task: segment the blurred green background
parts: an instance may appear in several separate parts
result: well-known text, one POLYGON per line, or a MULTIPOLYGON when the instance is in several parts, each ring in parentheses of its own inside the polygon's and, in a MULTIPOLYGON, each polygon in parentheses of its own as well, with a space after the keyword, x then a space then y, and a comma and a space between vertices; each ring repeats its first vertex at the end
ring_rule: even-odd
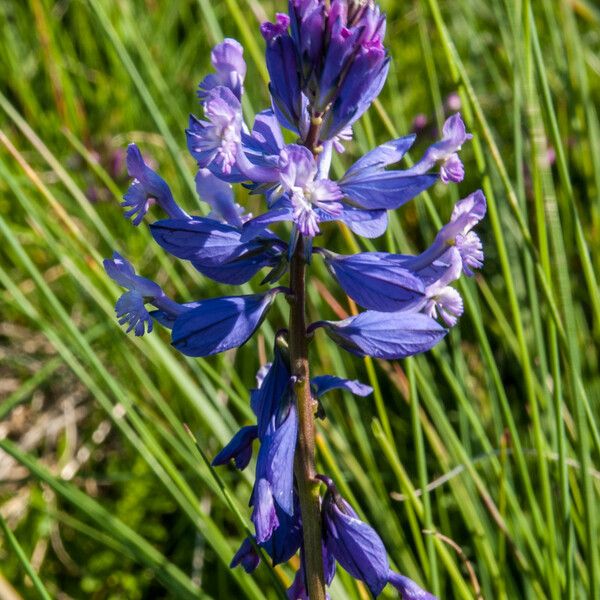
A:
MULTIPOLYGON (((119 293, 101 268, 101 259, 118 250, 180 301, 236 292, 207 280, 159 251, 145 226, 136 229, 123 219, 118 203, 128 184, 123 158, 127 142, 135 141, 152 158, 185 210, 203 212, 193 187, 195 167, 185 148, 187 113, 199 112, 194 89, 209 68, 209 48, 227 35, 241 40, 248 64, 246 117, 267 106, 266 77, 258 25, 287 3, 258 0, 1 0, 0 15, 0 598, 279 598, 297 566, 297 559, 274 570, 263 564, 252 577, 227 567, 248 523, 252 470, 221 469, 222 489, 181 425, 187 422, 207 456, 212 457, 240 425, 252 422, 247 393, 258 367, 268 359, 273 333, 288 317, 284 300, 279 300, 257 337, 241 349, 207 360, 186 360, 170 348, 168 332, 159 329, 140 339, 125 335, 114 319, 113 304, 119 293)), ((445 599, 600 598, 599 498, 600 490, 600 377, 598 372, 600 225, 600 8, 587 0, 462 0, 454 2, 384 0, 393 68, 380 100, 356 126, 354 140, 333 167, 338 174, 359 155, 392 137, 419 131, 413 158, 435 139, 444 117, 459 108, 476 139, 462 150, 468 176, 458 188, 438 185, 393 215, 387 235, 369 243, 333 226, 324 229, 322 244, 340 252, 361 249, 418 252, 427 246, 459 197, 483 186, 490 211, 480 230, 486 253, 485 268, 472 280, 460 282, 466 313, 446 341, 426 356, 399 362, 362 361, 338 350, 325 336, 317 335, 311 351, 313 373, 354 376, 376 387, 366 400, 339 393, 324 400, 328 420, 318 426, 318 467, 333 477, 344 495, 384 538, 393 565, 445 599)), ((343 316, 354 310, 317 259, 311 271, 310 318, 343 316)), ((331 591, 333 599, 367 599, 368 591, 340 570, 331 591)), ((238 190, 240 201, 256 213, 261 203, 238 190)))

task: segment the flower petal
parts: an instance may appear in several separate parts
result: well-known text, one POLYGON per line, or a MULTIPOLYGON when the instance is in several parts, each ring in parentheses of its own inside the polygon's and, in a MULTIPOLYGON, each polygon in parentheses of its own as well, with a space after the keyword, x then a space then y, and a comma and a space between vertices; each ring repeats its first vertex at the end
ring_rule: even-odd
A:
POLYGON ((365 308, 388 312, 402 310, 412 306, 424 297, 424 286, 422 281, 402 266, 398 260, 394 260, 394 255, 379 253, 361 253, 353 255, 338 255, 324 251, 322 254, 327 266, 345 292, 360 305, 365 308))
POLYGON ((201 200, 209 204, 212 210, 208 217, 218 221, 224 222, 236 227, 241 227, 244 209, 234 202, 235 201, 232 188, 230 184, 221 180, 214 175, 207 169, 199 169, 195 179, 196 185, 196 190, 201 200))
POLYGON ((264 294, 223 297, 200 301, 197 307, 183 313, 175 320, 172 333, 172 345, 185 355, 194 357, 207 356, 243 345, 251 336, 263 320, 275 296, 282 289, 276 288, 264 294))
POLYGON ((295 405, 292 401, 289 406, 287 414, 281 422, 277 423, 277 415, 273 419, 271 425, 266 434, 261 440, 261 444, 257 461, 257 478, 263 478, 269 481, 271 492, 278 506, 289 515, 293 515, 294 509, 293 493, 294 469, 294 459, 298 429, 298 424, 295 405))
MULTIPOLYGON (((207 265, 219 265, 224 262, 234 259, 251 250, 256 249, 256 244, 251 243, 249 235, 247 241, 242 241, 242 234, 240 230, 230 225, 206 218, 196 217, 189 219, 167 219, 155 222, 150 225, 150 231, 155 241, 171 254, 181 259, 195 261, 207 265)), ((273 241, 278 239, 273 235, 273 241)))
POLYGON ((352 576, 364 582, 374 596, 379 595, 387 583, 390 569, 384 544, 375 530, 367 524, 360 520, 352 508, 337 492, 333 494, 328 491, 323 502, 323 519, 325 544, 328 550, 339 564, 352 576))
POLYGON ((319 398, 329 391, 336 389, 340 389, 348 391, 358 396, 368 396, 373 392, 373 388, 356 380, 349 380, 330 375, 315 376, 311 380, 311 385, 315 390, 315 396, 319 398))
POLYGON ((273 496, 269 482, 265 479, 260 479, 256 482, 253 494, 253 510, 251 519, 255 526, 256 534, 256 539, 258 543, 263 543, 270 539, 274 530, 278 527, 279 523, 276 512, 273 496))
POLYGON ((148 279, 137 275, 131 263, 117 252, 114 251, 112 259, 104 259, 103 265, 107 274, 118 284, 126 289, 138 292, 144 298, 155 298, 163 295, 163 291, 159 285, 148 279))
POLYGON ((133 225, 139 225, 150 205, 149 199, 153 198, 168 215, 174 218, 185 218, 189 215, 177 205, 167 184, 157 173, 146 164, 138 147, 134 144, 130 144, 127 149, 127 156, 126 160, 128 173, 134 180, 124 197, 121 206, 130 209, 124 214, 128 218, 133 217, 133 225))
POLYGON ((337 322, 326 321, 314 324, 311 328, 323 327, 327 334, 331 338, 341 347, 355 355, 386 359, 398 359, 414 355, 429 350, 445 336, 447 331, 434 320, 420 313, 408 312, 381 312, 368 310, 356 316, 337 322))
POLYGON ((384 171, 363 177, 357 176, 353 177, 349 182, 340 181, 340 187, 348 200, 353 204, 364 209, 373 210, 381 209, 390 210, 396 209, 415 197, 419 194, 433 185, 438 179, 437 175, 410 175, 403 171, 384 171))
POLYGON ((437 597, 423 589, 413 581, 407 577, 390 570, 389 579, 389 583, 395 587, 400 592, 402 600, 437 600, 437 597))
POLYGON ((355 234, 368 238, 375 238, 384 234, 388 223, 387 215, 385 210, 367 210, 351 207, 342 203, 342 211, 338 216, 322 211, 319 212, 319 221, 323 222, 339 220, 349 227, 355 234))
POLYGON ((211 53, 211 62, 217 73, 206 76, 199 85, 198 96, 200 100, 204 100, 212 88, 219 86, 224 86, 229 88, 235 95, 239 99, 241 99, 243 88, 243 84, 246 73, 246 64, 243 58, 243 47, 235 39, 227 38, 214 47, 211 53))
POLYGON ((260 557, 249 537, 246 537, 232 559, 230 564, 230 568, 234 568, 241 564, 244 570, 248 573, 252 573, 258 566, 260 562, 260 557))
POLYGON ((387 166, 399 162, 410 148, 414 142, 416 136, 413 134, 387 142, 379 146, 358 159, 347 171, 341 181, 350 181, 355 178, 361 178, 368 174, 381 171, 387 166))
POLYGON ((252 443, 257 437, 257 426, 245 426, 238 431, 231 440, 213 459, 211 464, 214 466, 228 464, 232 459, 239 470, 243 470, 248 464, 252 455, 252 443))

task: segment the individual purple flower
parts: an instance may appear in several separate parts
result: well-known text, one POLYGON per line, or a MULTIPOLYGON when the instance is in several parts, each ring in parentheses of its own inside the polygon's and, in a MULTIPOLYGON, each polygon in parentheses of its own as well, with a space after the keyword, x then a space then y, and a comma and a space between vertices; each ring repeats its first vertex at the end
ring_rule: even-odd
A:
POLYGON ((275 505, 276 516, 279 523, 268 540, 259 544, 255 538, 245 538, 229 565, 233 568, 240 565, 249 573, 255 570, 260 562, 260 556, 256 548, 256 544, 264 549, 271 558, 274 565, 286 562, 296 553, 301 546, 302 540, 302 525, 297 495, 295 495, 295 504, 293 515, 289 515, 275 505))
POLYGON ((294 489, 293 465, 298 426, 295 405, 291 387, 292 380, 290 372, 289 360, 281 340, 283 332, 276 336, 273 363, 265 370, 260 371, 259 387, 252 392, 251 406, 257 417, 257 425, 243 427, 213 460, 214 465, 225 464, 233 459, 240 470, 246 467, 251 457, 253 440, 258 438, 260 445, 256 469, 256 479, 250 503, 253 509, 251 518, 256 528, 256 541, 265 547, 274 560, 287 560, 298 548, 300 542, 298 505, 294 489), (285 541, 282 528, 299 541, 291 551, 289 541, 285 541))
POLYGON ((486 211, 486 200, 482 190, 477 190, 465 198, 457 202, 454 208, 449 222, 440 230, 431 246, 423 253, 414 257, 405 257, 404 266, 414 272, 428 268, 437 260, 445 254, 449 247, 455 246, 461 256, 463 272, 471 277, 473 273, 472 269, 481 267, 483 260, 483 253, 481 243, 477 235, 471 230, 484 218, 486 211))
POLYGON ((260 444, 256 470, 256 481, 251 500, 253 511, 251 519, 255 525, 257 542, 263 543, 270 539, 274 531, 281 524, 281 515, 277 513, 277 508, 292 517, 295 509, 293 465, 298 426, 295 404, 291 385, 293 381, 286 352, 277 337, 275 345, 275 355, 274 360, 258 389, 253 392, 251 402, 252 408, 257 417, 257 432, 260 444))
POLYGON ((330 478, 320 475, 319 478, 326 484, 327 488, 322 507, 325 547, 338 564, 354 577, 364 582, 374 596, 378 596, 389 582, 401 592, 403 600, 435 600, 435 596, 423 590, 413 581, 391 570, 383 542, 374 529, 362 521, 347 501, 343 499, 330 478))
POLYGON ((175 202, 169 187, 165 181, 152 169, 146 164, 138 147, 134 144, 128 145, 126 162, 128 173, 134 180, 124 196, 121 206, 127 209, 124 214, 127 219, 131 218, 135 227, 141 223, 151 204, 156 203, 172 218, 184 218, 188 216, 175 202))
POLYGON ((242 126, 243 121, 240 101, 228 87, 218 86, 208 91, 204 98, 204 113, 207 120, 203 121, 191 115, 189 126, 186 132, 189 151, 196 160, 201 168, 208 168, 217 175, 221 174, 226 176, 232 174, 236 165, 236 158, 240 146, 242 126))
POLYGON ((291 144, 280 153, 280 181, 292 209, 292 219, 302 235, 313 237, 319 233, 320 211, 335 217, 340 216, 342 209, 340 201, 342 194, 336 183, 326 179, 316 180, 317 164, 311 152, 305 147, 291 144))
POLYGON ((253 508, 251 517, 256 529, 256 538, 259 543, 267 541, 280 522, 275 509, 276 505, 289 515, 293 515, 294 509, 294 481, 293 468, 298 426, 295 404, 292 399, 282 403, 274 416, 262 440, 257 460, 256 479, 251 501, 253 508))
POLYGON ((133 330, 136 336, 142 336, 146 331, 150 333, 153 329, 152 314, 148 312, 145 306, 149 302, 165 313, 174 316, 178 315, 188 309, 185 305, 179 305, 165 295, 161 287, 153 281, 137 275, 132 265, 118 253, 114 252, 112 259, 104 259, 103 264, 108 275, 118 284, 128 290, 116 302, 115 309, 120 325, 128 324, 127 333, 133 330))
POLYGON ((230 563, 230 568, 234 568, 240 565, 248 573, 252 573, 257 568, 260 563, 260 556, 250 538, 245 538, 240 547, 235 554, 230 563))
POLYGON ((320 233, 319 225, 320 221, 341 218, 345 207, 340 202, 342 195, 336 183, 328 179, 317 179, 318 166, 312 154, 306 147, 292 144, 285 147, 280 153, 279 166, 279 187, 276 194, 272 195, 272 205, 269 211, 247 222, 244 226, 243 240, 254 236, 256 232, 273 223, 280 221, 293 221, 299 233, 311 238, 320 233))
POLYGON ((257 426, 244 426, 234 436, 230 442, 215 456, 211 464, 214 466, 228 464, 231 460, 239 470, 245 469, 249 462, 252 456, 252 443, 257 437, 257 426))
POLYGON ((451 182, 458 183, 464 179, 464 167, 457 153, 466 141, 472 139, 473 135, 467 132, 459 112, 445 120, 442 132, 442 139, 428 148, 422 159, 406 172, 412 174, 423 174, 433 168, 436 164, 440 164, 440 179, 447 184, 451 182))
POLYGON ((288 129, 299 133, 305 105, 300 87, 299 72, 299 66, 297 60, 297 53, 292 39, 287 31, 290 20, 288 15, 277 13, 275 23, 266 22, 261 25, 261 32, 266 43, 266 62, 270 77, 269 89, 271 94, 274 110, 282 125, 288 129))
POLYGON ((329 337, 344 349, 358 356, 370 356, 375 358, 392 359, 404 358, 427 351, 443 339, 447 331, 431 318, 424 314, 409 311, 391 312, 383 312, 368 310, 358 315, 341 321, 319 321, 309 327, 310 332, 322 327, 329 337))
POLYGON ((243 93, 243 85, 246 73, 246 64, 243 58, 243 47, 235 39, 227 38, 222 42, 214 47, 211 53, 211 62, 217 73, 207 75, 199 85, 198 96, 201 101, 205 100, 209 92, 216 87, 221 86, 229 88, 240 101, 243 93))

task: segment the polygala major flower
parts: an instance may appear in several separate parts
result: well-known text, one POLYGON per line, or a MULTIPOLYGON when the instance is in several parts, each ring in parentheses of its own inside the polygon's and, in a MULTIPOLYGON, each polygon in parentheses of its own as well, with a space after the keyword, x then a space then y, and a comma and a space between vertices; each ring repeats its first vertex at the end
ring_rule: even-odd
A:
POLYGON ((471 137, 459 113, 448 116, 440 135, 408 169, 399 165, 417 137, 412 134, 383 143, 349 165, 337 180, 330 172, 333 157, 352 137, 352 127, 384 87, 391 59, 385 46, 386 18, 373 0, 289 0, 287 12, 262 25, 271 104, 246 124, 242 110, 246 69, 242 45, 226 38, 210 53, 213 70, 198 85, 201 116, 191 116, 186 132, 188 149, 197 163, 196 191, 207 207, 206 216, 189 215, 174 199, 168 185, 149 165, 135 144, 127 149, 127 169, 133 180, 122 201, 125 217, 138 227, 156 208, 162 214, 149 225, 152 238, 173 257, 190 263, 201 275, 223 284, 236 285, 248 282, 261 272, 260 291, 253 294, 234 294, 179 303, 169 297, 158 284, 137 274, 131 264, 117 253, 103 262, 107 273, 124 291, 115 306, 118 321, 139 336, 152 331, 155 321, 171 332, 172 346, 186 356, 205 357, 244 345, 261 325, 278 295, 290 302, 290 320, 274 337, 272 363, 260 368, 249 400, 256 422, 245 424, 216 456, 212 464, 248 468, 254 461, 255 481, 249 502, 255 535, 244 540, 230 563, 252 573, 261 560, 260 547, 276 565, 299 553, 299 567, 287 596, 292 599, 324 600, 338 566, 364 583, 375 597, 389 584, 406 600, 434 598, 406 576, 391 570, 382 540, 340 495, 330 477, 315 473, 314 421, 326 418, 322 396, 335 388, 364 397, 372 392, 369 386, 333 375, 310 376, 307 348, 312 337, 324 333, 338 346, 355 355, 394 360, 425 352, 441 341, 463 313, 463 302, 453 283, 463 275, 471 276, 483 263, 483 246, 474 229, 486 214, 484 193, 477 190, 458 202, 428 249, 416 255, 369 252, 345 255, 319 245, 321 231, 337 221, 345 224, 357 235, 376 239, 387 230, 387 212, 401 207, 438 182, 448 185, 463 181, 465 169, 458 152, 471 137), (305 323, 306 271, 314 256, 323 261, 340 288, 364 310, 343 320, 323 320, 305 323), (251 215, 235 201, 234 183, 264 198, 262 213, 251 215))

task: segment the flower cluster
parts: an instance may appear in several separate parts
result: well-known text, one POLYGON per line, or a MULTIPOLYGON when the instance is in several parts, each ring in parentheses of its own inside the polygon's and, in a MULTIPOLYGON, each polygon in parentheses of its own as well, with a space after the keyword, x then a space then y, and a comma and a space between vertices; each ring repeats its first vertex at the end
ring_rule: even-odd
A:
MULTIPOLYGON (((403 170, 397 166, 416 140, 414 134, 392 140, 363 155, 337 180, 330 177, 331 158, 352 138, 352 127, 384 86, 390 59, 383 44, 387 19, 373 3, 360 0, 289 0, 289 14, 277 14, 275 22, 262 24, 272 106, 258 114, 250 128, 241 113, 246 69, 241 44, 229 38, 215 47, 210 57, 215 71, 202 80, 197 91, 204 118, 191 116, 186 134, 189 151, 198 164, 196 187, 201 200, 211 206, 208 216, 192 216, 179 206, 165 181, 147 164, 135 144, 127 149, 127 169, 133 181, 122 202, 126 215, 137 227, 154 204, 167 215, 149 226, 154 240, 171 255, 188 262, 203 275, 223 284, 242 285, 267 268, 262 285, 274 285, 288 273, 292 255, 300 248, 308 265, 313 255, 322 259, 340 288, 365 311, 341 321, 318 321, 308 326, 305 336, 321 329, 340 347, 358 356, 399 359, 429 350, 445 336, 463 312, 462 298, 451 283, 483 265, 482 244, 473 229, 486 213, 485 195, 478 190, 457 203, 447 224, 440 229, 432 245, 418 256, 376 252, 342 255, 315 244, 324 224, 337 220, 358 235, 371 238, 381 236, 387 228, 387 211, 397 209, 440 180, 444 184, 461 182, 465 171, 457 152, 470 137, 458 112, 446 119, 440 140, 432 144, 412 167, 403 170), (238 183, 264 197, 266 210, 255 217, 235 203, 232 185, 238 183), (291 222, 291 234, 283 239, 270 228, 282 222, 291 222), (282 127, 298 135, 297 143, 285 144, 282 127)), ((214 459, 215 466, 233 462, 241 470, 251 462, 253 441, 259 443, 254 487, 250 501, 256 539, 245 540, 232 562, 251 572, 259 563, 258 547, 262 547, 277 565, 300 551, 301 566, 288 593, 291 599, 308 598, 302 521, 294 464, 298 436, 297 377, 291 368, 289 331, 283 329, 275 336, 273 362, 259 371, 257 388, 250 393, 256 424, 243 427, 214 459)), ((109 276, 127 290, 116 303, 118 321, 139 336, 152 330, 154 321, 171 330, 172 346, 187 356, 204 357, 243 345, 261 324, 278 293, 291 297, 293 290, 281 284, 252 295, 236 295, 179 303, 168 297, 159 285, 136 274, 130 263, 117 253, 104 263, 109 276)), ((326 584, 332 583, 337 563, 378 595, 388 582, 397 588, 404 599, 433 598, 412 581, 390 569, 381 539, 369 525, 361 521, 327 476, 318 475, 326 490, 321 500, 323 564, 326 584)), ((372 389, 358 382, 327 375, 310 378, 310 389, 319 417, 320 396, 339 387, 358 395, 368 395, 372 389)))

